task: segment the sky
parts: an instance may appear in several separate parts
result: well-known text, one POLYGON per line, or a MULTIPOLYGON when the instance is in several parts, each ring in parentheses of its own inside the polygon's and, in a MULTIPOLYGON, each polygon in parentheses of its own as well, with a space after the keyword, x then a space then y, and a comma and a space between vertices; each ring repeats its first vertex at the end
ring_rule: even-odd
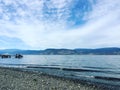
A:
POLYGON ((57 48, 66 48, 70 49, 79 48, 91 48, 112 47, 120 47, 120 0, 0 0, 0 49, 36 49, 57 48))

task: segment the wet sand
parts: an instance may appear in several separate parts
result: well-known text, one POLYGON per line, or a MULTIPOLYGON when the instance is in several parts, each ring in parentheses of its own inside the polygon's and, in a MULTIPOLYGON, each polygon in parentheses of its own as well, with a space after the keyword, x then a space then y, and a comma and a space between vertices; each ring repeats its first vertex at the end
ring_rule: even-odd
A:
MULTIPOLYGON (((58 77, 48 75, 38 72, 26 71, 22 71, 18 69, 8 68, 0 68, 0 90, 104 90, 102 89, 102 88, 94 86, 94 85, 85 84, 81 84, 81 83, 74 80, 66 79, 58 77)), ((105 90, 109 90, 107 89, 103 89, 105 90)))

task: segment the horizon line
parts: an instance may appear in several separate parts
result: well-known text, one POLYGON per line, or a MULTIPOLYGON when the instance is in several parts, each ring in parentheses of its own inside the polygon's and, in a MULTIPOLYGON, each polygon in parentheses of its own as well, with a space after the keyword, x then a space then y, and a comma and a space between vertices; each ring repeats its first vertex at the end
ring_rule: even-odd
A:
POLYGON ((52 48, 40 49, 24 49, 12 48, 0 49, 1 50, 41 50, 54 49, 66 49, 70 50, 81 49, 98 49, 111 48, 120 48, 120 47, 100 47, 96 48, 52 48))

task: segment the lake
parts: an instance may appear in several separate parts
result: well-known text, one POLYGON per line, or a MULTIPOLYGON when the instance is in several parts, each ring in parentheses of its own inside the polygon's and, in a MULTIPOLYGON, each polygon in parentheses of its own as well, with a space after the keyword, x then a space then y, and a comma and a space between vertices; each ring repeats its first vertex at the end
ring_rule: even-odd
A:
POLYGON ((23 55, 25 56, 21 59, 10 58, 8 59, 1 59, 0 57, 0 66, 3 67, 9 67, 20 68, 26 70, 38 71, 41 72, 62 77, 71 78, 76 79, 83 80, 96 83, 100 83, 109 85, 120 86, 120 55, 23 55))

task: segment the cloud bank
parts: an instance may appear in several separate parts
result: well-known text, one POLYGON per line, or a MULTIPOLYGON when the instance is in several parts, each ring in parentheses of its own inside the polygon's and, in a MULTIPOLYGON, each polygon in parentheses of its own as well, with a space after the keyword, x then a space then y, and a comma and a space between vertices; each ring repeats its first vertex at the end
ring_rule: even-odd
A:
POLYGON ((107 47, 119 47, 120 43, 120 39, 119 41, 120 35, 120 20, 119 22, 120 16, 120 1, 118 0, 103 0, 105 1, 97 0, 33 0, 0 0, 0 44, 1 42, 0 48, 9 48, 30 49, 36 49, 57 48, 86 48, 107 47))

